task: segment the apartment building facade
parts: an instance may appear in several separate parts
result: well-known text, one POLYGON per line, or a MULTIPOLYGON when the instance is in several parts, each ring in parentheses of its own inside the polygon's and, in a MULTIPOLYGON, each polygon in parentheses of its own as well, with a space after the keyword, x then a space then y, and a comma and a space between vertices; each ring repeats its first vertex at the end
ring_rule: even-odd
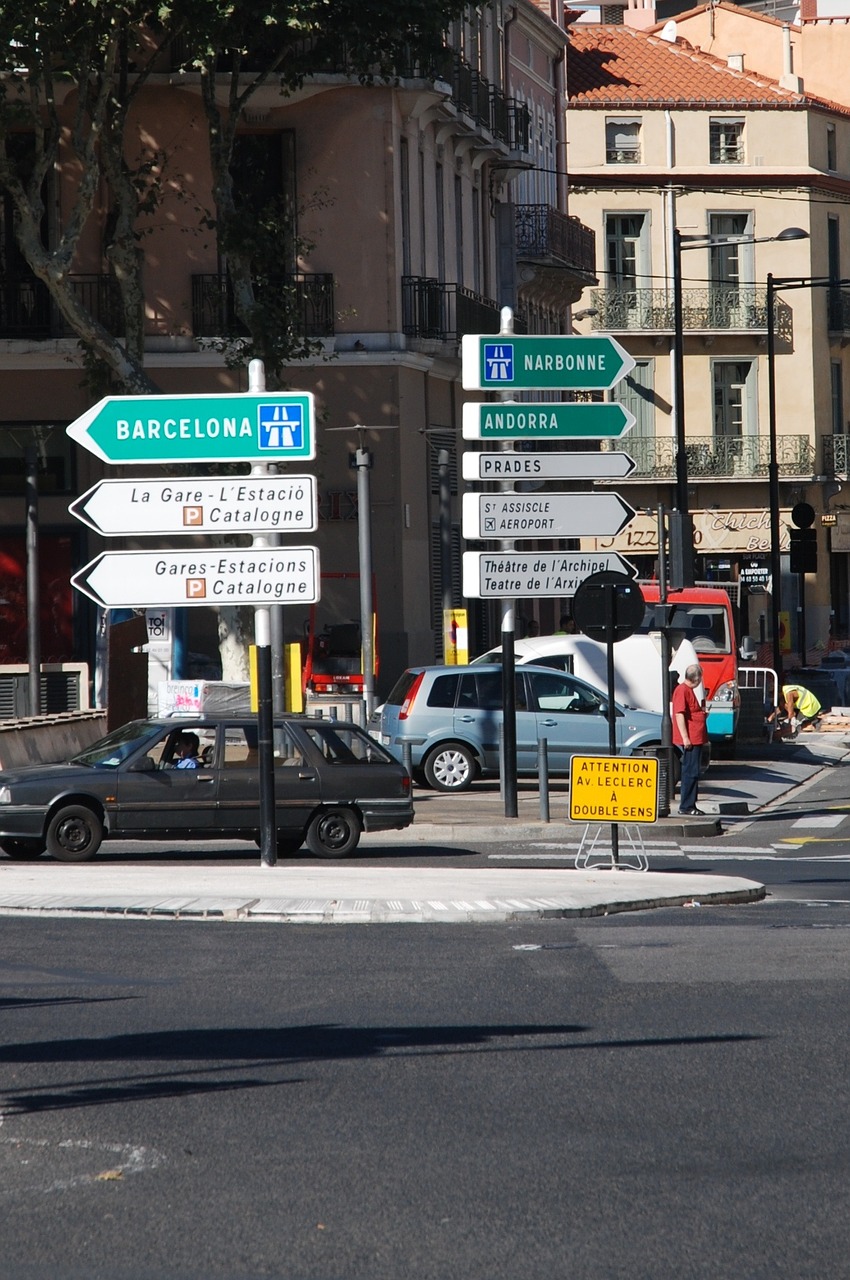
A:
MULTIPOLYGON (((495 1, 452 25, 438 66, 401 69, 398 80, 362 85, 343 65, 311 77, 286 97, 273 84, 256 92, 243 124, 241 180, 250 194, 252 154, 297 211, 297 236, 281 248, 277 272, 293 295, 299 327, 318 349, 285 370, 287 385, 317 395, 320 526, 316 539, 326 580, 314 624, 351 621, 358 613, 350 576, 358 572, 357 495, 349 458, 359 445, 371 452, 371 520, 381 680, 391 682, 405 664, 442 656, 442 606, 461 603, 458 450, 461 402, 459 343, 464 332, 498 332, 500 307, 514 306, 518 325, 541 331, 562 328, 570 305, 594 279, 594 234, 569 214, 563 166, 565 33, 559 6, 495 1)), ((42 660, 92 660, 100 617, 68 584, 72 572, 105 547, 103 541, 68 516, 67 503, 105 473, 96 458, 72 447, 63 429, 96 399, 83 383, 80 349, 16 250, 8 200, 3 213, 2 306, 0 310, 0 573, 0 665, 25 661, 27 628, 23 482, 26 448, 38 453, 42 660)), ((233 303, 221 248, 198 214, 210 206, 211 171, 195 76, 165 69, 146 86, 135 109, 138 128, 169 152, 170 177, 156 221, 141 243, 145 258, 145 368, 160 391, 184 394, 247 389, 247 371, 226 366, 219 339, 233 322, 233 303)), ((102 324, 118 323, 99 221, 93 218, 73 267, 74 287, 102 324)), ((217 627, 212 611, 187 610, 185 647, 214 665, 217 627)), ((70 214, 74 177, 58 174, 51 215, 59 223, 70 214)), ((308 612, 286 609, 285 640, 303 638, 308 612)), ((472 617, 475 638, 486 645, 492 620, 480 607, 472 617)), ((109 547, 136 545, 130 532, 109 547)))
MULTIPOLYGON (((676 458, 673 288, 675 227, 681 235, 684 409, 689 507, 694 516, 698 579, 740 583, 743 624, 750 633, 769 642, 770 608, 763 584, 770 551, 769 488, 770 436, 767 277, 837 282, 847 250, 845 204, 850 188, 850 112, 839 102, 808 94, 799 83, 750 70, 748 53, 719 58, 695 48, 674 23, 652 30, 590 24, 573 27, 568 55, 568 164, 571 176, 571 209, 597 233, 599 285, 583 298, 597 313, 582 325, 615 334, 637 360, 633 374, 611 393, 629 405, 638 422, 622 446, 638 463, 627 485, 633 506, 647 510, 611 545, 633 556, 644 574, 656 571, 657 505, 676 506, 676 458)), ((834 538, 840 473, 835 463, 846 437, 844 400, 849 372, 840 288, 782 289, 777 285, 774 311, 776 412, 775 423, 782 543, 782 620, 792 654, 799 646, 800 611, 804 606, 806 646, 815 651, 849 632, 847 559, 834 538), (791 574, 788 552, 793 509, 808 502, 817 514, 818 574, 791 574)), ((749 18, 755 40, 766 18, 749 18)))

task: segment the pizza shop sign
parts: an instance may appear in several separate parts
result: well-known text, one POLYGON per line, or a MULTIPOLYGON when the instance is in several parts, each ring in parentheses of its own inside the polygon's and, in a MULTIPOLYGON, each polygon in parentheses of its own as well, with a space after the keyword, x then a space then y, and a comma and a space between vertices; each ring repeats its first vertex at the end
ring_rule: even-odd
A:
MULTIPOLYGON (((724 509, 709 509, 693 512, 695 550, 700 554, 733 553, 746 554, 770 551, 770 515, 768 510, 724 509)), ((626 554, 657 553, 658 545, 656 516, 638 512, 627 528, 617 535, 607 538, 581 538, 581 551, 596 551, 611 550, 626 554)), ((791 509, 780 511, 781 549, 787 551, 789 544, 788 529, 791 509)))

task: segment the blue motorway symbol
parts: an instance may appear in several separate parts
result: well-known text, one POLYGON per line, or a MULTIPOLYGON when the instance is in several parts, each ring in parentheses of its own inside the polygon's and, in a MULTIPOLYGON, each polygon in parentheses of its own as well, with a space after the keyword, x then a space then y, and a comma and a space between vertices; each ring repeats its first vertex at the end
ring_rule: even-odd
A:
POLYGON ((514 377, 514 349, 510 343, 491 343, 484 345, 484 359, 486 371, 486 378, 488 382, 512 382, 514 377))
POLYGON ((264 450, 285 450, 302 451, 304 447, 304 413, 301 405, 293 404, 270 403, 258 405, 259 437, 259 449, 264 450))

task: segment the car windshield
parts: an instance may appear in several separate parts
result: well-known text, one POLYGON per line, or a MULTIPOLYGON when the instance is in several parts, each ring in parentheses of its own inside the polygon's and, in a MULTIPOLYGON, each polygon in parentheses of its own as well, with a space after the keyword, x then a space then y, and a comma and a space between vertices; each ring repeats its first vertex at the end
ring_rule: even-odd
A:
POLYGON ((131 755, 161 727, 147 720, 137 720, 124 725, 114 730, 71 758, 71 763, 93 768, 111 769, 116 768, 131 755))
MULTIPOLYGON (((677 605, 674 609, 669 628, 670 643, 675 650, 683 640, 689 640, 698 654, 730 653, 732 645, 727 614, 722 606, 686 603, 677 605)), ((658 629, 655 622, 655 605, 648 603, 643 621, 638 633, 645 634, 658 629)))

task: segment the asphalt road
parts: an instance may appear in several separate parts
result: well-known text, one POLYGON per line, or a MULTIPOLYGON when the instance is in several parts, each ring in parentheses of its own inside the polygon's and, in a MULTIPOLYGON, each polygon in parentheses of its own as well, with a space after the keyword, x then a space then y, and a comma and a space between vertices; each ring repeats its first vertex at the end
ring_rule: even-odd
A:
POLYGON ((0 967, 0 1246, 4 1280, 114 1280, 284 1277, 288 1280, 458 1280, 553 1280, 820 1277, 846 1275, 850 1236, 846 1027, 850 1006, 849 911, 777 901, 747 907, 667 910, 585 921, 483 926, 328 927, 5 919, 0 967))

